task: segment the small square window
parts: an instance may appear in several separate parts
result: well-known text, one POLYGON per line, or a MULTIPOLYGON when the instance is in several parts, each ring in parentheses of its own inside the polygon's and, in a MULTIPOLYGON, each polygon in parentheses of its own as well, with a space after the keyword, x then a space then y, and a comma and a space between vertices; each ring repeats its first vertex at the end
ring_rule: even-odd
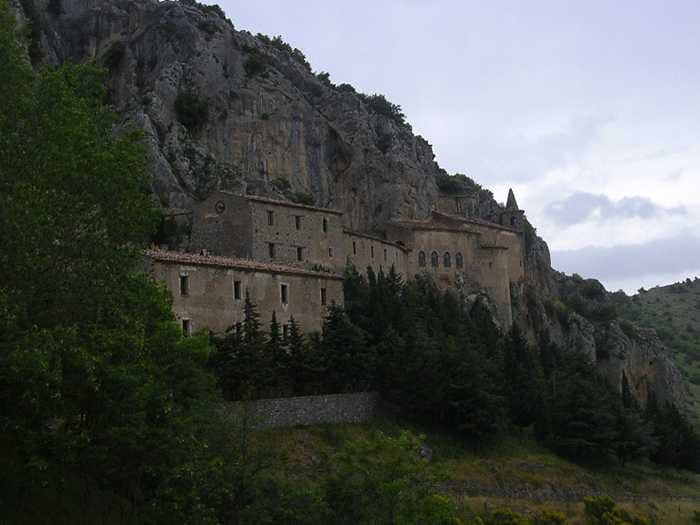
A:
POLYGON ((191 323, 190 319, 182 319, 181 322, 182 329, 182 333, 184 337, 189 337, 191 334, 191 323))
POLYGON ((270 260, 275 258, 275 244, 273 243, 268 243, 268 250, 270 260))
POLYGON ((274 212, 270 210, 267 211, 267 215, 268 225, 270 226, 274 225, 274 212))
POLYGON ((179 281, 180 287, 180 294, 181 296, 185 296, 189 295, 189 276, 187 275, 180 275, 179 281))
POLYGON ((299 261, 303 261, 303 249, 302 247, 298 247, 296 248, 297 254, 297 260, 299 261))
POLYGON ((281 300, 282 304, 288 304, 288 285, 286 284, 281 284, 280 287, 281 300))
POLYGON ((301 230, 301 221, 302 217, 300 216, 295 216, 295 224, 296 230, 301 230))
POLYGON ((236 280, 233 284, 234 299, 237 300, 241 300, 241 281, 236 280))
POLYGON ((327 292, 326 288, 321 288, 321 305, 325 306, 327 303, 327 292))

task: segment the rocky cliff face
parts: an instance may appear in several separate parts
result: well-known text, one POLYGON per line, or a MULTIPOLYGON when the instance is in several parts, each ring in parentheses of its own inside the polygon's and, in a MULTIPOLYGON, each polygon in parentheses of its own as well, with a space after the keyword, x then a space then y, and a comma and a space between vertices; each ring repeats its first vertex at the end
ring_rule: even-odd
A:
POLYGON ((215 8, 181 2, 117 0, 21 0, 26 12, 34 12, 41 28, 42 60, 49 63, 95 60, 109 69, 110 100, 125 121, 143 129, 154 168, 153 191, 165 208, 186 209, 216 188, 242 190, 257 194, 311 198, 318 205, 336 207, 345 211, 348 228, 372 229, 392 217, 426 215, 437 193, 435 175, 440 171, 430 145, 384 106, 359 95, 349 86, 333 86, 324 75, 315 75, 301 53, 278 40, 256 37, 237 29, 215 8))
MULTIPOLYGON (((217 188, 277 197, 285 197, 343 210, 347 227, 359 230, 381 230, 383 224, 394 217, 425 217, 437 201, 438 185, 448 175, 436 164, 431 146, 423 138, 414 135, 398 109, 381 97, 366 97, 347 85, 334 86, 323 73, 315 75, 301 52, 280 41, 237 30, 218 8, 187 2, 147 0, 13 0, 21 22, 32 21, 29 53, 35 65, 94 60, 108 69, 109 98, 125 124, 143 129, 153 173, 152 191, 165 210, 186 210, 217 188)), ((527 280, 513 288, 515 318, 535 340, 546 335, 557 344, 590 355, 614 384, 621 386, 623 374, 641 401, 653 390, 659 398, 680 401, 684 395, 677 371, 665 356, 663 347, 650 332, 623 330, 617 320, 595 321, 596 310, 579 313, 565 302, 575 289, 597 288, 561 275, 551 269, 548 247, 528 223, 525 231, 527 280)), ((480 189, 478 213, 487 217, 499 208, 489 191, 480 189)), ((474 183, 462 177, 449 182, 469 185, 474 183)), ((606 292, 593 298, 605 303, 606 292)))

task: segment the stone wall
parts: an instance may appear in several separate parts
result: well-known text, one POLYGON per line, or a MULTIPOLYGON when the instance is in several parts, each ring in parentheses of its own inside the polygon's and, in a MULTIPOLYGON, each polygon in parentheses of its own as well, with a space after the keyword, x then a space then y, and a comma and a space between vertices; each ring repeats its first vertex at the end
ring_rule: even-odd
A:
POLYGON ((359 423, 368 421, 377 416, 381 408, 381 399, 377 393, 353 393, 332 395, 269 399, 231 403, 225 407, 228 415, 237 419, 243 419, 254 428, 271 428, 312 425, 330 423, 359 423))
POLYGON ((248 196, 252 209, 252 258, 262 261, 280 261, 286 263, 299 264, 309 267, 321 267, 342 271, 345 266, 345 259, 343 239, 342 215, 334 210, 325 209, 248 196), (270 256, 270 244, 274 244, 274 258, 270 256))
POLYGON ((220 333, 244 319, 243 309, 246 292, 257 306, 263 325, 267 326, 274 311, 280 325, 286 325, 292 316, 305 333, 320 331, 329 306, 333 304, 343 305, 343 282, 340 276, 256 262, 217 257, 202 257, 172 252, 153 252, 149 255, 151 275, 166 285, 173 295, 173 310, 178 320, 188 320, 190 331, 205 329, 220 333), (187 277, 187 293, 181 293, 181 277, 187 277))
POLYGON ((402 247, 394 243, 368 235, 350 231, 345 231, 344 236, 345 251, 347 262, 353 265, 362 274, 366 274, 367 268, 371 267, 376 274, 381 270, 387 274, 393 265, 396 272, 407 278, 411 278, 407 273, 407 251, 402 247))

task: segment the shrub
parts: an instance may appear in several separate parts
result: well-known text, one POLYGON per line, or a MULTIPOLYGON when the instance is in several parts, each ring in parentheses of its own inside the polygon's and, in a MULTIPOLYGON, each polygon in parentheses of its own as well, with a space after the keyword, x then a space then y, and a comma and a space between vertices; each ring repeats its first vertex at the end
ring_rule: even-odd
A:
POLYGON ((208 104, 206 100, 202 99, 192 92, 183 92, 178 95, 175 102, 175 110, 179 121, 189 129, 196 129, 206 122, 208 115, 208 104))
POLYGON ((117 68, 121 62, 125 54, 126 50, 126 46, 124 42, 118 41, 113 44, 102 57, 102 63, 111 71, 117 68))
POLYGON ((566 516, 562 512, 552 509, 544 509, 535 516, 532 521, 534 525, 565 525, 567 522, 566 516))
POLYGON ((279 191, 284 192, 289 190, 291 186, 290 182, 284 178, 278 177, 274 179, 273 178, 272 183, 273 187, 279 191))
POLYGON ((342 83, 337 86, 337 90, 343 92, 352 93, 356 93, 356 92, 355 88, 351 85, 347 83, 342 83))
POLYGON ((290 197, 292 201, 298 204, 308 205, 313 206, 315 202, 312 195, 304 192, 294 192, 290 197))
POLYGON ((365 103, 371 112, 384 116, 392 120, 397 124, 401 126, 406 125, 405 116, 400 105, 393 104, 382 95, 378 94, 370 95, 360 95, 361 100, 365 103))
POLYGON ((251 78, 257 76, 255 75, 265 76, 267 59, 255 48, 248 48, 250 49, 248 57, 244 64, 244 68, 247 76, 251 78))

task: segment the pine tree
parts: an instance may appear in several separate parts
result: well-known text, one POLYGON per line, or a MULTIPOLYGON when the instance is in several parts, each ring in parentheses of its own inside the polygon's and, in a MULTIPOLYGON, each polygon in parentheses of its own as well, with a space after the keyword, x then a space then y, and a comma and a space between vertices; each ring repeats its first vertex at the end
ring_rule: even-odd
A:
POLYGON ((517 325, 513 326, 504 342, 504 381, 511 421, 516 425, 522 427, 528 426, 535 422, 542 410, 543 376, 539 362, 536 358, 535 352, 529 346, 523 337, 517 325))
POLYGON ((333 392, 352 391, 364 389, 371 385, 372 376, 371 372, 374 368, 374 363, 370 362, 370 357, 366 345, 366 336, 364 331, 352 324, 342 308, 335 305, 329 309, 328 315, 324 321, 322 347, 325 364, 327 385, 333 392))

